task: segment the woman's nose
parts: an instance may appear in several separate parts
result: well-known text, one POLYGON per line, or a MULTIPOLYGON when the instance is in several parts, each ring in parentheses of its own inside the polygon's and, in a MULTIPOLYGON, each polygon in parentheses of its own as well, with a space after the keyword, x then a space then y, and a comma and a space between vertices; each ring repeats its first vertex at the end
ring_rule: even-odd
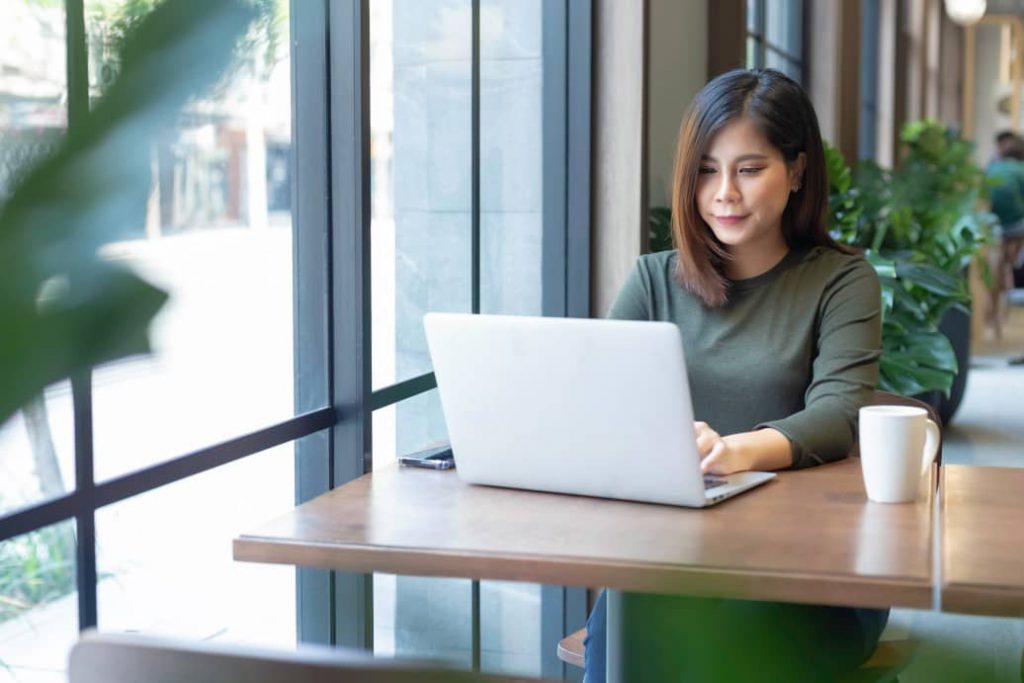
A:
POLYGON ((721 179, 718 186, 715 197, 716 201, 723 202, 728 202, 735 201, 738 197, 738 191, 733 178, 730 173, 720 173, 721 179))

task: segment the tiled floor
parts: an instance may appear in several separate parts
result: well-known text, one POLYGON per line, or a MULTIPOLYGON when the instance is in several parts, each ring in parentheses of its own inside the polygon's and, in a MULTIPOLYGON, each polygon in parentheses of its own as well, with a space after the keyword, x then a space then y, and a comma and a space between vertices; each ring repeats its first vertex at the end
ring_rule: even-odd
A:
MULTIPOLYGON (((963 403, 944 433, 943 463, 1007 467, 1024 467, 1024 365, 1007 365, 1007 359, 1024 354, 1024 295, 1024 291, 1018 290, 1017 305, 1011 309, 1010 320, 1002 340, 982 342, 975 349, 963 403)), ((1023 682, 1024 620, 956 615, 929 611, 893 610, 890 623, 908 629, 912 637, 923 642, 918 654, 900 678, 901 683, 930 683, 936 681, 1003 681, 1016 683, 1023 682)))

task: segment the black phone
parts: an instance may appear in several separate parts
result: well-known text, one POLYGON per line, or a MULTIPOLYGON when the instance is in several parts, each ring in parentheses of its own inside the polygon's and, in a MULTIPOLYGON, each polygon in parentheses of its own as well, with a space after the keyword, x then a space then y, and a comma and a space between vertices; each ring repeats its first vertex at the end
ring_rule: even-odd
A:
POLYGON ((399 463, 402 465, 441 470, 451 469, 455 467, 453 452, 449 444, 439 446, 430 448, 399 457, 399 463))

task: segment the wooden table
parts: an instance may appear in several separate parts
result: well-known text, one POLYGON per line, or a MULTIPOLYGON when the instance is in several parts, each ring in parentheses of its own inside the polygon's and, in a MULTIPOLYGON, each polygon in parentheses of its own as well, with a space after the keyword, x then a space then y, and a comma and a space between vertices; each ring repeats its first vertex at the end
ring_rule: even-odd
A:
POLYGON ((941 597, 943 610, 966 613, 1024 617, 1024 469, 959 466, 944 466, 942 474, 942 536, 943 556, 941 597))
MULTIPOLYGON (((928 607, 932 605, 932 539, 935 480, 923 480, 921 501, 901 506, 867 502, 857 459, 780 475, 775 481, 712 508, 703 510, 467 485, 455 473, 390 467, 355 480, 234 541, 234 558, 240 560, 372 572, 610 587, 610 605, 630 592, 682 594, 839 605, 928 607)), ((617 629, 609 611, 609 634, 617 629)))

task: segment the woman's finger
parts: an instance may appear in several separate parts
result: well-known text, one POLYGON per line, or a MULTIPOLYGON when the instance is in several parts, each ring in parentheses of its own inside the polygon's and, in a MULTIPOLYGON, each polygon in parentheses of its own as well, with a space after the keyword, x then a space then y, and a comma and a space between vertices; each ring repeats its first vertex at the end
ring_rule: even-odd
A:
POLYGON ((702 459, 701 464, 701 469, 703 474, 712 473, 718 473, 721 464, 720 462, 725 446, 724 442, 720 438, 714 444, 707 456, 702 459))

